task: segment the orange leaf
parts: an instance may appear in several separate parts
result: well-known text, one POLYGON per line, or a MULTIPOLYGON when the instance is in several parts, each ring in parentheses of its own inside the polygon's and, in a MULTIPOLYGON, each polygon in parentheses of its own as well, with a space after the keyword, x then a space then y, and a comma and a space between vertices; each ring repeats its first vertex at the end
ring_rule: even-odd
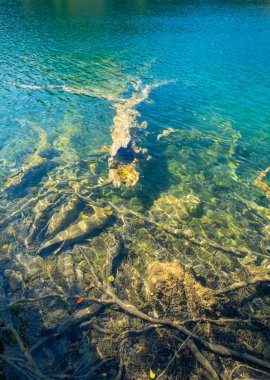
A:
POLYGON ((84 291, 88 291, 90 288, 91 287, 87 285, 84 287, 84 291))
POLYGON ((81 297, 77 299, 76 302, 77 304, 81 303, 86 299, 82 297, 81 297))

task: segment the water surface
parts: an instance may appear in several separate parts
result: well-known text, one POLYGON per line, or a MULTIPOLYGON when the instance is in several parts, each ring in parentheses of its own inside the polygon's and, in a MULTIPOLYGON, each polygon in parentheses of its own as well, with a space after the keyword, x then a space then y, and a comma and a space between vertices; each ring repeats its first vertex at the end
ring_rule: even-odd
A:
MULTIPOLYGON (((74 258, 74 243, 55 252, 59 245, 44 255, 39 255, 40 249, 49 239, 47 230, 49 220, 77 191, 76 183, 82 183, 83 195, 106 208, 111 204, 138 212, 153 221, 148 224, 130 214, 124 221, 117 213, 100 234, 119 234, 124 247, 114 275, 118 280, 118 291, 126 298, 135 299, 143 286, 147 265, 154 261, 176 261, 191 265, 202 284, 214 289, 269 271, 270 230, 269 226, 270 174, 259 175, 270 166, 270 113, 269 109, 270 25, 270 5, 268 1, 221 1, 85 0, 9 0, 0 0, 0 158, 1 212, 3 221, 0 232, 2 295, 9 302, 21 297, 42 295, 62 289, 70 296, 79 297, 90 279, 82 258, 74 258), (108 158, 115 113, 115 99, 126 99, 139 92, 142 88, 153 86, 148 97, 134 108, 139 112, 138 123, 146 121, 149 127, 132 131, 137 145, 149 151, 136 165, 140 178, 134 187, 101 186, 94 194, 87 186, 98 186, 108 180, 108 158), (234 249, 226 252, 209 245, 194 245, 188 240, 167 236, 157 223, 166 228, 174 228, 194 234, 197 242, 206 241, 234 249), (61 195, 37 218, 39 195, 53 189, 61 195), (34 162, 38 169, 21 179, 20 174, 34 162), (29 246, 24 243, 36 224, 37 232, 29 246), (161 139, 161 134, 171 128, 173 132, 161 139), (159 241, 149 242, 154 235, 159 236, 159 241), (20 180, 15 186, 11 185, 14 177, 20 180), (82 265, 82 274, 75 270, 82 265), (124 287, 132 289, 125 295, 124 287), (35 275, 32 268, 39 268, 35 275)), ((42 336, 56 331, 75 310, 65 309, 61 315, 46 318, 38 309, 35 323, 22 315, 14 323, 19 328, 21 318, 24 322, 26 344, 32 345, 42 336), (31 322, 36 327, 36 335, 30 340, 31 322)), ((75 360, 68 347, 69 362, 64 360, 64 348, 60 354, 53 345, 54 360, 60 360, 59 373, 96 378, 96 374, 87 375, 89 368, 76 369, 75 360)), ((246 308, 251 314, 269 308, 269 297, 255 298, 246 308)), ((89 247, 100 237, 97 233, 75 242, 89 247)), ((81 337, 79 332, 59 345, 77 344, 81 337)), ((78 206, 78 213, 90 212, 85 203, 78 206)), ((42 353, 35 359, 43 365, 42 353)), ((97 355, 108 355, 100 347, 97 355)), ((133 378, 126 368, 125 379, 133 378)), ((150 312, 152 307, 138 304, 150 312)), ((63 308, 51 306, 54 312, 63 308)), ((97 342, 88 338, 94 348, 97 342)), ((12 365, 7 371, 16 372, 12 365)))

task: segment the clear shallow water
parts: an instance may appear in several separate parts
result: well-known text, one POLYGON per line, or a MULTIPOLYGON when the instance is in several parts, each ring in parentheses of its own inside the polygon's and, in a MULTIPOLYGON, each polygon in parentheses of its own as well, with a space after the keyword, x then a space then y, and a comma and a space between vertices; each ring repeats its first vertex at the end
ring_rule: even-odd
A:
POLYGON ((100 2, 72 1, 67 3, 55 2, 3 2, 1 6, 1 145, 0 160, 5 164, 3 183, 8 175, 20 168, 31 151, 32 139, 26 125, 23 129, 17 121, 26 119, 31 122, 38 123, 48 134, 49 141, 53 143, 62 132, 63 125, 67 122, 80 124, 81 133, 75 139, 77 154, 83 158, 105 145, 110 146, 110 132, 114 111, 109 103, 103 100, 64 92, 59 89, 34 90, 27 88, 19 88, 8 83, 15 83, 32 86, 61 85, 91 90, 96 89, 105 93, 127 96, 138 79, 147 85, 163 81, 173 81, 154 90, 147 101, 139 105, 138 110, 149 125, 147 132, 142 135, 142 146, 147 147, 153 161, 142 165, 143 177, 134 192, 151 201, 162 191, 173 190, 186 193, 192 191, 197 195, 202 192, 206 198, 217 197, 217 203, 237 190, 248 198, 267 205, 264 193, 253 184, 260 170, 269 166, 269 85, 268 70, 270 58, 269 43, 269 5, 265 2, 208 2, 199 5, 195 2, 100 2), (167 128, 173 128, 178 132, 161 143, 155 137, 167 128))
MULTIPOLYGON (((45 131, 52 151, 47 154, 60 156, 60 166, 70 165, 67 176, 77 173, 94 185, 108 178, 107 158, 98 158, 102 147, 111 145, 111 128, 115 114, 112 102, 105 99, 112 96, 129 98, 139 79, 143 86, 164 82, 162 86, 153 89, 147 100, 139 104, 140 120, 148 122, 148 128, 135 133, 142 147, 147 149, 151 159, 138 162, 140 178, 135 187, 117 189, 110 187, 98 194, 99 200, 116 202, 148 216, 165 225, 192 230, 199 240, 208 239, 230 246, 247 249, 249 259, 243 265, 232 255, 194 247, 174 241, 154 247, 146 261, 176 259, 192 265, 203 282, 213 288, 241 279, 269 266, 269 203, 264 190, 254 183, 260 172, 270 165, 269 146, 270 142, 269 79, 270 55, 270 5, 267 1, 207 2, 179 1, 110 1, 102 0, 90 1, 8 1, 0 0, 0 143, 1 185, 3 189, 10 177, 16 175, 38 147, 40 131, 45 131), (157 212, 159 199, 170 196, 170 202, 188 195, 194 196, 200 204, 195 213, 175 223, 174 212, 168 202, 157 212), (61 86, 94 92, 103 96, 87 96, 64 91, 61 86), (158 135, 172 127, 175 132, 163 139, 157 139, 158 135), (32 125, 39 125, 39 133, 32 125)), ((33 222, 30 207, 22 217, 17 215, 14 222, 15 236, 11 230, 11 225, 2 224, 1 244, 9 244, 12 252, 3 253, 3 271, 14 266, 18 255, 25 251, 24 241, 33 222)), ((42 175, 25 182, 19 191, 11 194, 3 190, 1 197, 1 214, 6 218, 37 193, 54 172, 50 166, 42 175)), ((132 222, 127 238, 127 249, 134 261, 134 251, 148 253, 147 236, 133 235, 132 222), (129 247, 130 236, 134 236, 134 247, 129 247), (139 247, 135 244, 141 239, 145 246, 139 247)), ((31 250, 25 253, 33 257, 48 237, 41 234, 31 250)), ((4 274, 4 286, 9 297, 15 297, 4 274)))
MULTIPOLYGON (((192 2, 109 2, 59 2, 10 2, 2 1, 1 9, 1 160, 12 160, 11 155, 20 153, 12 148, 16 144, 20 129, 15 119, 26 118, 41 125, 52 138, 66 115, 71 118, 80 118, 85 136, 80 148, 85 154, 110 142, 109 129, 112 124, 113 112, 105 102, 56 90, 35 91, 17 88, 6 83, 12 82, 28 85, 66 85, 86 89, 99 88, 110 93, 117 91, 124 93, 130 91, 130 85, 140 78, 146 85, 164 80, 176 81, 152 92, 149 101, 139 107, 143 120, 148 120, 150 132, 157 134, 170 127, 182 131, 184 136, 192 131, 220 141, 221 149, 227 150, 222 144, 230 144, 231 136, 219 126, 224 122, 230 122, 232 126, 231 134, 240 132, 241 136, 234 159, 239 161, 238 174, 251 185, 259 170, 268 166, 269 131, 269 89, 268 70, 270 57, 269 46, 269 5, 263 2, 208 2, 199 5, 192 2), (5 153, 9 146, 11 153, 5 153)), ((205 148, 203 142, 195 144, 191 141, 183 146, 178 141, 170 142, 168 151, 175 149, 182 164, 188 165, 192 173, 192 166, 198 166, 198 160, 190 158, 190 162, 186 162, 182 152, 194 145, 194 154, 205 148)), ((164 148, 150 138, 145 143, 151 145, 151 154, 155 156, 164 148)), ((159 171, 151 177, 158 182, 159 171)), ((18 144, 23 145, 24 139, 21 135, 18 144)), ((174 176, 165 173, 169 180, 174 176)), ((19 156, 15 163, 21 164, 19 156)))

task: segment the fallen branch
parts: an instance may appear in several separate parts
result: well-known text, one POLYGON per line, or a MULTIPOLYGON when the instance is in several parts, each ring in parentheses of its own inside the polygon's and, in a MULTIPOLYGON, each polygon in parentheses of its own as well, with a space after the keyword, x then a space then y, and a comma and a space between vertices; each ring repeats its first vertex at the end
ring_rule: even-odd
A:
POLYGON ((237 283, 231 285, 225 288, 218 290, 214 292, 214 295, 222 295, 229 292, 243 288, 247 287, 251 285, 255 285, 266 282, 270 282, 270 276, 266 276, 261 278, 257 277, 256 277, 248 281, 244 281, 237 283))
MULTIPOLYGON (((159 374, 156 380, 162 380, 163 376, 165 375, 169 368, 172 364, 175 359, 179 354, 180 352, 184 347, 187 343, 190 338, 190 336, 188 336, 183 342, 180 338, 176 337, 181 343, 180 347, 179 348, 174 354, 170 361, 168 363, 164 370, 159 374)), ((200 319, 194 328, 192 332, 194 333, 199 324, 200 324, 201 320, 200 319)), ((191 351, 191 348, 190 349, 191 351)))
POLYGON ((232 380, 232 377, 235 371, 240 368, 247 368, 252 370, 253 371, 269 376, 269 373, 267 373, 264 371, 262 371, 258 369, 242 364, 240 364, 233 368, 233 369, 230 374, 229 380, 232 380))
POLYGON ((119 299, 113 291, 101 283, 94 271, 93 267, 89 260, 81 248, 79 247, 80 250, 86 259, 93 277, 93 284, 102 292, 108 296, 107 302, 114 304, 126 313, 134 317, 136 317, 156 325, 156 324, 160 324, 176 330, 183 334, 192 338, 194 342, 198 343, 208 350, 216 354, 227 357, 232 357, 238 360, 247 361, 259 366, 270 369, 270 362, 258 358, 252 355, 247 353, 243 353, 236 350, 231 349, 219 344, 215 344, 211 343, 195 334, 191 331, 176 321, 168 319, 164 319, 152 317, 136 308, 134 305, 126 303, 119 299))
POLYGON ((3 328, 3 329, 11 332, 15 338, 23 354, 29 363, 31 367, 31 368, 38 378, 43 379, 47 379, 47 377, 43 375, 40 371, 38 367, 34 361, 30 353, 27 348, 22 341, 18 333, 11 324, 5 328, 3 328))
POLYGON ((55 333, 50 335, 49 335, 42 338, 29 349, 29 353, 30 353, 36 350, 42 345, 48 341, 52 339, 56 338, 56 339, 60 337, 61 334, 59 333, 55 333))
POLYGON ((9 358, 4 355, 1 355, 0 358, 2 360, 8 364, 12 367, 16 369, 17 371, 22 373, 28 379, 38 380, 37 379, 36 374, 32 373, 31 369, 27 367, 27 370, 30 372, 27 372, 18 365, 14 363, 14 358, 9 358))
POLYGON ((189 339, 186 344, 189 349, 192 353, 196 359, 201 365, 210 375, 213 380, 219 380, 220 378, 219 376, 210 363, 205 356, 201 353, 196 345, 192 339, 189 339))

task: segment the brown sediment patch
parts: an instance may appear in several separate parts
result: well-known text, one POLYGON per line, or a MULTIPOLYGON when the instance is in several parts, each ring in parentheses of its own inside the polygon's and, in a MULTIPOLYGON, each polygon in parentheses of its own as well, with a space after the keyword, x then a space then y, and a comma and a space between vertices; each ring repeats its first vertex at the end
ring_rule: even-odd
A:
POLYGON ((203 314, 212 309, 216 305, 217 301, 212 290, 208 288, 203 287, 185 267, 178 262, 154 262, 148 265, 145 287, 147 296, 150 302, 155 304, 159 310, 161 305, 164 312, 165 311, 170 311, 179 312, 187 317, 189 314, 196 317, 203 314))

